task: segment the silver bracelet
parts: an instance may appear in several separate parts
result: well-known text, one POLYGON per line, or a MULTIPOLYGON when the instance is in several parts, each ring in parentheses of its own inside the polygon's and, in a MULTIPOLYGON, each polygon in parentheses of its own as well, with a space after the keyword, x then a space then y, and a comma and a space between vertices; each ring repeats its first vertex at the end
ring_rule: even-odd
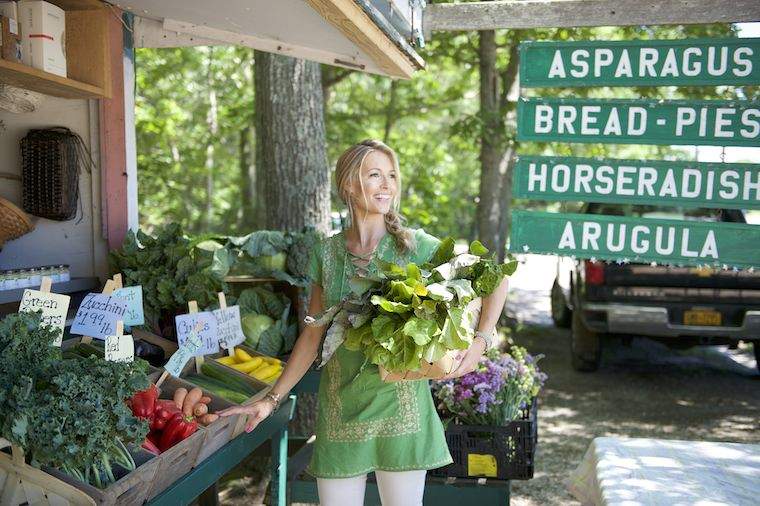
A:
POLYGON ((276 393, 272 393, 271 391, 265 394, 264 399, 268 399, 272 401, 273 403, 273 407, 272 412, 277 411, 278 408, 281 400, 281 395, 276 393))
POLYGON ((483 351, 485 351, 489 350, 492 346, 493 342, 493 331, 489 333, 483 332, 485 331, 477 330, 474 337, 479 337, 483 339, 486 345, 485 350, 483 351))

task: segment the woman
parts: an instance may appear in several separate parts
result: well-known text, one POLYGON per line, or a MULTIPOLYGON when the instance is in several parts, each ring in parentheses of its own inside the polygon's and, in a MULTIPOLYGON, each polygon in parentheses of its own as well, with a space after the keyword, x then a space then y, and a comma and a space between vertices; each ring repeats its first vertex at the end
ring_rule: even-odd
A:
MULTIPOLYGON (((323 506, 350 506, 363 504, 367 472, 375 472, 381 500, 385 506, 422 505, 426 470, 452 463, 442 425, 435 409, 427 380, 385 383, 380 379, 376 365, 360 369, 364 359, 362 352, 339 346, 324 367, 319 388, 319 409, 313 458, 307 471, 317 478, 320 501, 323 506)), ((314 250, 311 261, 312 284, 309 314, 314 315, 339 302, 348 292, 350 278, 377 272, 375 258, 404 265, 409 262, 423 263, 430 260, 440 241, 421 229, 411 230, 404 227, 399 214, 400 176, 396 153, 380 141, 366 140, 346 150, 336 164, 335 177, 340 196, 349 209, 350 224, 347 230, 327 239, 314 250)), ((223 417, 242 413, 250 416, 246 431, 251 431, 272 412, 315 361, 326 327, 306 327, 299 337, 283 373, 265 398, 249 406, 234 407, 220 412, 223 417)), ((489 343, 506 297, 506 279, 484 302, 476 336, 471 347, 460 355, 461 363, 448 377, 457 377, 472 371, 489 343)))

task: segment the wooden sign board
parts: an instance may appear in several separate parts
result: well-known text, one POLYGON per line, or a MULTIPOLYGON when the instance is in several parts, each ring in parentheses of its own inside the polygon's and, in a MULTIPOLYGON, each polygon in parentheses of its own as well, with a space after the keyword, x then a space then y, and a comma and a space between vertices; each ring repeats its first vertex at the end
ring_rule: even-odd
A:
POLYGON ((714 101, 599 99, 521 98, 518 103, 518 126, 517 139, 521 141, 626 144, 681 145, 755 146, 760 145, 760 102, 742 101, 714 101))
POLYGON ((638 40, 614 41, 570 41, 566 42, 544 41, 528 41, 520 43, 520 85, 527 88, 538 87, 636 86, 752 85, 760 84, 760 38, 734 38, 727 39, 638 40))
POLYGON ((746 209, 760 209, 760 165, 666 161, 530 156, 520 156, 516 162, 513 175, 513 197, 549 201, 581 201, 588 202, 667 205, 686 207, 746 209))
POLYGON ((654 262, 671 264, 728 266, 760 268, 760 227, 744 224, 629 217, 598 215, 567 214, 514 210, 510 242, 510 250, 517 253, 547 253, 578 257, 635 262, 654 262))

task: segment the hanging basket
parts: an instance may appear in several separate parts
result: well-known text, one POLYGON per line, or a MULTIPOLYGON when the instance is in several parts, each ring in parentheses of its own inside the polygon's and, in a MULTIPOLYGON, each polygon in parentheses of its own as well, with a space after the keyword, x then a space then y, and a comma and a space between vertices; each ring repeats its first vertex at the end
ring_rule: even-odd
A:
POLYGON ((0 109, 14 113, 27 113, 34 112, 38 107, 45 95, 36 92, 4 84, 0 84, 0 109))
POLYGON ((0 248, 7 241, 15 239, 33 230, 34 226, 32 222, 26 213, 9 201, 0 197, 0 248))

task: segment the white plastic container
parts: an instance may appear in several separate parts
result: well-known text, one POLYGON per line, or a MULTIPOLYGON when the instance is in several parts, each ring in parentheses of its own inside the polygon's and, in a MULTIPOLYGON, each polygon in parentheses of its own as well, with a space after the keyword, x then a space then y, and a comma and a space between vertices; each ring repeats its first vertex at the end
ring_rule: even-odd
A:
POLYGON ((65 13, 61 8, 41 0, 23 0, 18 4, 19 20, 21 25, 22 41, 22 53, 23 63, 32 67, 64 77, 67 75, 65 49, 65 13))

